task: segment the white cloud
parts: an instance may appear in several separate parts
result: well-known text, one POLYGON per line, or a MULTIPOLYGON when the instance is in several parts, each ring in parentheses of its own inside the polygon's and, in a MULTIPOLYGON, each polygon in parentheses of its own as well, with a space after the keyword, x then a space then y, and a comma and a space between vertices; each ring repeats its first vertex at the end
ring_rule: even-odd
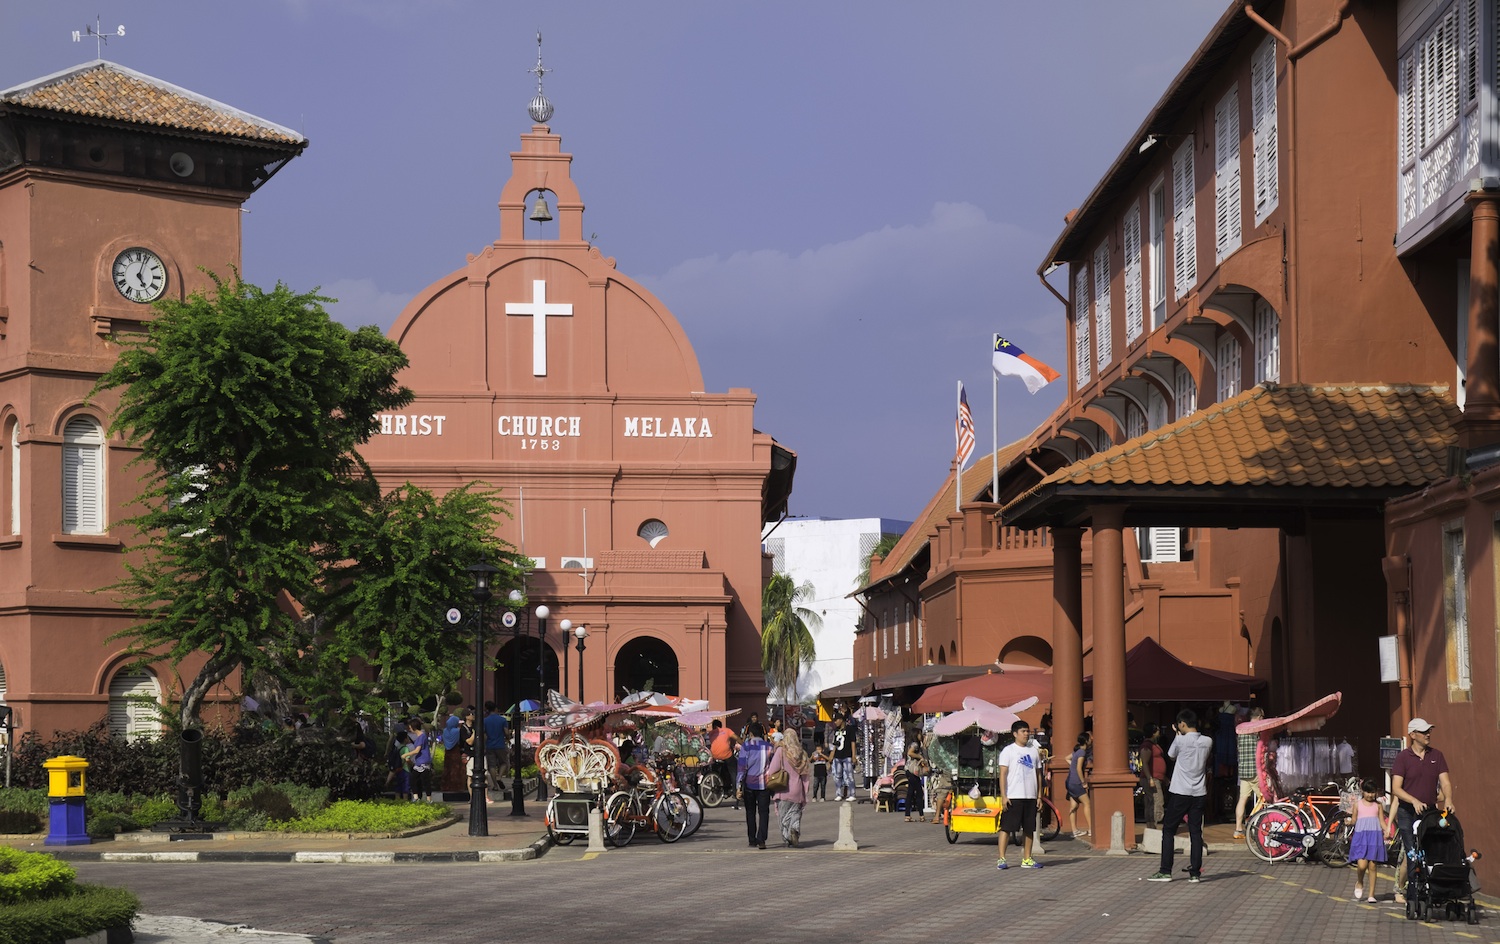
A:
POLYGON ((371 279, 340 279, 322 286, 319 293, 338 300, 325 306, 333 318, 352 328, 373 324, 388 332, 397 317, 416 292, 384 292, 371 279))

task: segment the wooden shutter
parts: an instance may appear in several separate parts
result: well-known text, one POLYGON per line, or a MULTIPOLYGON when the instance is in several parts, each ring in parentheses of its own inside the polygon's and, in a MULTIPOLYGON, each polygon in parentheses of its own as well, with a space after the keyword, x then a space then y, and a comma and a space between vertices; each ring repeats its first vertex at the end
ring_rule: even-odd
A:
POLYGON ((3 663, 0 663, 0 704, 6 704, 6 697, 7 685, 5 671, 3 663))
POLYGON ((1257 298, 1254 311, 1255 379, 1256 384, 1279 381, 1279 318, 1268 302, 1261 298, 1257 298))
POLYGON ((1255 208, 1255 225, 1260 225, 1278 204, 1278 154, 1276 41, 1268 36, 1253 56, 1251 81, 1255 208))
POLYGON ((1240 133, 1238 87, 1236 83, 1215 107, 1215 226, 1216 260, 1220 261, 1240 247, 1242 240, 1242 204, 1240 178, 1240 133))
POLYGON ((1173 188, 1174 294, 1179 299, 1185 297, 1196 284, 1196 235, 1195 212, 1194 137, 1190 134, 1184 143, 1173 156, 1173 188))
POLYGON ((1143 332, 1142 258, 1141 247, 1140 206, 1138 202, 1128 208, 1123 220, 1124 275, 1125 291, 1126 335, 1127 344, 1134 342, 1143 332))
POLYGON ((1218 388, 1217 402, 1222 402, 1240 393, 1242 364, 1240 344, 1235 336, 1226 331, 1220 336, 1217 347, 1216 369, 1218 388))
POLYGON ((1196 384, 1191 374, 1185 366, 1178 364, 1175 371, 1174 398, 1175 419, 1181 419, 1196 411, 1196 384))
POLYGON ((1075 386, 1080 387, 1091 380, 1092 353, 1089 341, 1090 337, 1089 293, 1088 268, 1086 263, 1078 263, 1075 272, 1073 313, 1074 317, 1075 373, 1075 386))
POLYGON ((1181 552, 1180 529, 1173 527, 1154 527, 1150 529, 1151 560, 1155 562, 1179 562, 1181 552))
POLYGON ((78 417, 69 421, 64 432, 63 463, 63 531, 69 533, 102 533, 104 520, 103 509, 103 433, 97 421, 89 417, 78 417))
POLYGON ((112 735, 130 739, 155 736, 161 732, 160 720, 155 707, 159 700, 160 691, 155 677, 147 672, 126 673, 122 672, 111 681, 109 692, 109 728, 112 735))
POLYGON ((1167 409, 1165 400, 1154 386, 1148 389, 1147 401, 1148 407, 1146 420, 1148 429, 1156 429, 1167 424, 1167 409))
POLYGON ((1096 250, 1093 256, 1094 302, 1095 315, 1094 336, 1097 369, 1101 374, 1106 370, 1112 358, 1112 304, 1110 286, 1111 277, 1108 238, 1096 250))

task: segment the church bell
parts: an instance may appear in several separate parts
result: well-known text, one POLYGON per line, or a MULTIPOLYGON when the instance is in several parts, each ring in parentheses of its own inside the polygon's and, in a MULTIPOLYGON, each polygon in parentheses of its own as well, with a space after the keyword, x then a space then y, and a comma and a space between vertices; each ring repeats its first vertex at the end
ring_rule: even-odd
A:
POLYGON ((551 221, 553 217, 543 194, 539 194, 534 203, 528 219, 539 222, 551 221))

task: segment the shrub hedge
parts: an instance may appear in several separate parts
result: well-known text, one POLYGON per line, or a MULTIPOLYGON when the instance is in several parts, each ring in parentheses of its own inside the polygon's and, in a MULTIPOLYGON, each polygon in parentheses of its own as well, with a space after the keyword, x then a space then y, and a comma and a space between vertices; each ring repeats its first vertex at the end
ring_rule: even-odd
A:
POLYGON ((0 845, 0 904, 11 905, 48 898, 67 893, 73 886, 75 873, 73 869, 50 855, 24 852, 0 845))
POLYGON ((139 899, 126 889, 82 884, 73 886, 69 893, 49 899, 9 905, 0 910, 0 944, 54 944, 89 935, 105 929, 129 925, 139 910, 139 899))
MULTIPOLYGON (((385 777, 383 763, 356 756, 346 743, 241 726, 229 732, 206 732, 200 746, 205 792, 223 796, 238 788, 266 783, 291 783, 327 790, 330 798, 366 798, 385 777)), ((175 735, 154 739, 127 740, 112 736, 103 720, 84 731, 60 732, 45 741, 31 731, 19 737, 12 764, 12 783, 19 787, 45 790, 48 776, 41 762, 58 755, 79 755, 91 762, 87 773, 90 799, 105 793, 174 795, 179 763, 179 746, 175 735)))
POLYGON ((392 832, 424 825, 450 815, 451 811, 445 805, 434 803, 416 803, 401 801, 375 801, 367 802, 339 801, 314 814, 285 822, 271 823, 268 828, 288 832, 392 832))

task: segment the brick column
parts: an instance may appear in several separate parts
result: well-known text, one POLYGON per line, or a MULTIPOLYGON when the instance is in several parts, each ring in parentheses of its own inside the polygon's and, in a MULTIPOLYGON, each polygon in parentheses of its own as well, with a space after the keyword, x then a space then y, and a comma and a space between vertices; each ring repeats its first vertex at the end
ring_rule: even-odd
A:
POLYGON ((1093 660, 1094 764, 1091 788, 1093 823, 1091 830, 1094 847, 1109 847, 1112 814, 1118 811, 1124 814, 1126 850, 1134 846, 1134 815, 1133 792, 1138 778, 1129 770, 1128 756, 1125 669, 1126 642, 1124 620, 1123 505, 1091 506, 1093 605, 1093 660))
POLYGON ((1066 796, 1065 785, 1069 756, 1083 723, 1082 671, 1082 584, 1081 527, 1055 527, 1051 529, 1053 552, 1052 661, 1053 672, 1052 727, 1050 732, 1053 753, 1049 768, 1052 798, 1061 804, 1066 796))

